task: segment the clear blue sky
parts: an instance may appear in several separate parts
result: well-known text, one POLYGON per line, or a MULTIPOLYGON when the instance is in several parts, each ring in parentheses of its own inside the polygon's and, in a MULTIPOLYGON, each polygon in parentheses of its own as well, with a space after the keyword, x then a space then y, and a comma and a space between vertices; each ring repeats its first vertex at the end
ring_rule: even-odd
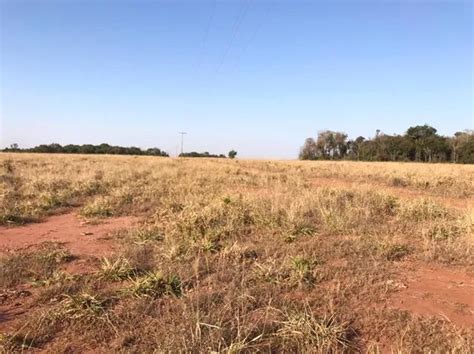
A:
POLYGON ((43 143, 103 143, 146 147, 157 146, 174 154, 179 143, 178 131, 186 130, 185 149, 226 154, 232 147, 243 157, 295 158, 305 138, 323 129, 343 130, 351 136, 372 136, 377 128, 388 134, 402 133, 411 125, 429 123, 445 135, 474 127, 473 108, 473 2, 435 1, 301 1, 264 2, 256 0, 242 1, 60 1, 36 1, 1 0, 1 145, 31 146, 43 143))

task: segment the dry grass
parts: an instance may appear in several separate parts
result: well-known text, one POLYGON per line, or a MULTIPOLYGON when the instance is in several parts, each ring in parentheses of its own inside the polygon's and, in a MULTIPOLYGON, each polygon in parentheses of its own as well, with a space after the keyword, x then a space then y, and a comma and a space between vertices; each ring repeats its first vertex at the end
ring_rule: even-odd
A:
POLYGON ((5 289, 36 280, 45 280, 40 300, 51 294, 58 301, 53 304, 39 301, 31 316, 21 321, 17 331, 4 336, 1 342, 7 352, 26 347, 58 351, 78 351, 83 350, 137 352, 157 351, 226 352, 276 351, 295 352, 334 352, 375 351, 427 352, 453 348, 458 352, 469 352, 474 344, 472 331, 436 321, 416 317, 396 309, 385 309, 384 304, 397 287, 390 287, 401 263, 413 261, 471 268, 474 264, 473 210, 474 166, 405 164, 401 163, 309 162, 169 159, 152 157, 29 155, 2 154, 0 222, 6 224, 24 223, 67 208, 76 208, 82 216, 92 219, 134 214, 143 218, 142 224, 112 235, 124 251, 100 262, 96 273, 74 278, 54 275, 65 258, 37 262, 42 257, 39 251, 23 258, 12 256, 0 260, 0 282, 5 289), (62 321, 67 317, 77 319, 66 326, 62 321), (452 207, 458 201, 467 208, 452 207))
POLYGON ((8 288, 20 284, 25 281, 36 282, 40 282, 55 276, 58 276, 56 272, 61 264, 71 261, 74 257, 67 250, 59 245, 52 243, 46 243, 41 245, 38 249, 15 252, 0 258, 0 288, 8 288))

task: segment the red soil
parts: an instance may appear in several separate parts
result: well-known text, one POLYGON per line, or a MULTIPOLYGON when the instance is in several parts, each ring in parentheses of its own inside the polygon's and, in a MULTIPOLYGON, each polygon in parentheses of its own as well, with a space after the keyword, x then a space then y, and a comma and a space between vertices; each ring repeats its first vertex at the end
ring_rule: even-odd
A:
MULTIPOLYGON (((99 223, 93 224, 82 221, 74 213, 53 216, 41 223, 15 227, 0 227, 0 254, 27 248, 32 248, 46 241, 62 243, 77 258, 65 265, 65 271, 72 274, 90 273, 96 271, 95 257, 100 257, 112 254, 118 245, 115 241, 107 237, 110 232, 118 229, 131 227, 137 222, 139 218, 129 216, 103 220, 99 223)), ((12 290, 6 290, 0 289, 0 332, 12 330, 17 322, 28 315, 36 289, 30 285, 26 284, 12 290)))
POLYGON ((474 275, 463 271, 444 268, 437 266, 428 267, 424 265, 420 265, 413 271, 407 270, 406 288, 397 293, 390 301, 392 307, 403 309, 418 315, 437 317, 448 321, 462 327, 467 327, 474 326, 474 275))
POLYGON ((5 333, 14 329, 17 322, 21 319, 28 315, 31 305, 33 299, 32 295, 34 291, 31 285, 22 285, 15 289, 7 290, 0 290, 0 333, 5 332, 5 333))
POLYGON ((105 237, 112 231, 117 229, 130 227, 139 219, 127 216, 111 219, 106 219, 102 222, 97 224, 93 224, 82 221, 73 213, 61 215, 53 216, 41 223, 9 228, 5 227, 0 227, 0 253, 5 253, 11 250, 16 250, 31 247, 47 241, 62 243, 73 255, 85 255, 99 257, 112 253, 115 248, 115 242, 105 237))

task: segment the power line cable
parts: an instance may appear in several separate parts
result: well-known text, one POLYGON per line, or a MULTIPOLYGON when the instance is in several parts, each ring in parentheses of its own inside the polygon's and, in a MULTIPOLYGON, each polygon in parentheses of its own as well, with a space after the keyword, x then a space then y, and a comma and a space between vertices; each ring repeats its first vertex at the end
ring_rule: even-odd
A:
POLYGON ((212 3, 211 13, 207 22, 207 24, 205 30, 203 39, 201 43, 201 48, 197 63, 196 70, 197 71, 201 67, 202 63, 202 58, 206 48, 209 35, 211 26, 214 18, 216 5, 216 0, 214 0, 212 3))
POLYGON ((249 0, 245 2, 245 3, 241 8, 235 21, 234 22, 232 34, 230 38, 230 40, 216 69, 216 73, 218 73, 223 65, 224 62, 236 38, 244 18, 250 6, 250 0, 249 0))
POLYGON ((266 8, 263 17, 262 15, 262 20, 258 23, 249 39, 242 47, 240 54, 237 58, 237 64, 238 64, 240 60, 246 52, 250 46, 252 42, 256 39, 257 35, 263 26, 264 22, 264 19, 266 19, 272 11, 273 7, 274 7, 274 3, 270 2, 268 6, 266 8))

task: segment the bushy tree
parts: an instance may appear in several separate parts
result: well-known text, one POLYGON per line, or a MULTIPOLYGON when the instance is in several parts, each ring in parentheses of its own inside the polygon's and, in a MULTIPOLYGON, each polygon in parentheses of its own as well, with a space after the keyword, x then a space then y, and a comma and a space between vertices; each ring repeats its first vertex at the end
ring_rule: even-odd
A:
POLYGON ((299 155, 299 159, 304 160, 315 160, 317 157, 317 148, 316 143, 313 138, 307 138, 303 146, 301 147, 299 155))
POLYGON ((454 162, 467 163, 474 163, 474 131, 468 129, 468 131, 456 133, 454 138, 455 142, 455 153, 453 153, 454 157, 454 162))
POLYGON ((319 132, 316 143, 317 151, 317 158, 321 157, 325 159, 339 159, 343 158, 346 154, 348 149, 347 144, 347 134, 340 132, 336 132, 328 130, 319 132))
POLYGON ((415 160, 418 161, 432 162, 434 144, 436 145, 437 130, 430 126, 426 124, 422 126, 417 126, 411 127, 407 130, 406 135, 409 138, 414 142, 416 149, 416 153, 415 160))

